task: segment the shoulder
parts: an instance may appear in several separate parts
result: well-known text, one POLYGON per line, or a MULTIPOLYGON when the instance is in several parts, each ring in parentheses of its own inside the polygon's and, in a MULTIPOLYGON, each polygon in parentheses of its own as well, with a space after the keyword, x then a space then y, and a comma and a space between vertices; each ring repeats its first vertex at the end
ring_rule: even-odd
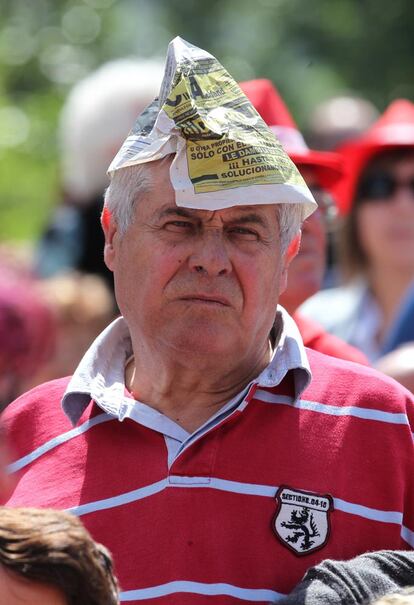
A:
POLYGON ((2 424, 7 428, 16 422, 29 421, 33 424, 36 420, 40 421, 41 418, 46 417, 49 422, 56 413, 62 413, 60 403, 70 379, 70 377, 66 377, 43 383, 35 387, 29 391, 23 394, 13 402, 8 405, 2 414, 2 424))
POLYGON ((62 410, 61 401, 70 378, 63 378, 42 384, 25 393, 9 405, 2 414, 1 424, 4 429, 11 460, 17 460, 47 443, 56 436, 70 431, 73 427, 69 419, 62 410))
POLYGON ((381 409, 391 412, 399 413, 407 410, 414 421, 414 396, 396 381, 371 367, 329 356, 307 348, 307 353, 312 373, 312 381, 302 397, 339 406, 346 405, 381 409))

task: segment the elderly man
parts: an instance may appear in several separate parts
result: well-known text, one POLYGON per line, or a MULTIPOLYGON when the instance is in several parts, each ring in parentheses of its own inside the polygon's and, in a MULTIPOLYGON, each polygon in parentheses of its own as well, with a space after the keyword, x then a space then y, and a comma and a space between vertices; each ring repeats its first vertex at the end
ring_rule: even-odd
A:
MULTIPOLYGON (((19 473, 19 481, 8 503, 65 508, 80 516, 92 535, 112 551, 122 591, 120 601, 179 604, 255 602, 266 603, 289 593, 310 567, 326 559, 348 559, 370 550, 414 547, 414 449, 409 417, 413 417, 414 405, 409 393, 373 370, 306 350, 293 320, 276 303, 286 283, 287 268, 297 248, 300 223, 310 198, 301 185, 280 186, 280 176, 268 187, 272 164, 267 154, 274 144, 266 131, 255 146, 255 137, 265 126, 234 84, 227 84, 233 95, 211 117, 201 109, 219 97, 227 76, 207 56, 194 77, 192 60, 175 77, 173 91, 162 106, 167 114, 190 96, 194 104, 184 113, 200 108, 193 128, 218 128, 227 108, 237 124, 233 132, 242 139, 228 142, 199 134, 196 145, 175 138, 177 120, 150 114, 150 127, 142 115, 128 145, 114 163, 103 216, 106 264, 114 273, 117 299, 122 315, 95 341, 72 377, 39 386, 8 407, 4 420, 17 453, 9 471, 19 473), (225 173, 207 160, 218 146, 231 165, 225 173), (211 79, 207 95, 201 88, 204 73, 215 66, 218 80, 211 79), (267 169, 246 172, 254 152, 267 169), (245 186, 227 188, 225 182, 237 173, 245 186), (198 166, 191 166, 191 153, 205 157, 198 166), (184 88, 189 72, 191 87, 184 88)), ((279 159, 287 182, 297 178, 283 154, 279 159)), ((181 132, 192 131, 187 121, 181 132)))

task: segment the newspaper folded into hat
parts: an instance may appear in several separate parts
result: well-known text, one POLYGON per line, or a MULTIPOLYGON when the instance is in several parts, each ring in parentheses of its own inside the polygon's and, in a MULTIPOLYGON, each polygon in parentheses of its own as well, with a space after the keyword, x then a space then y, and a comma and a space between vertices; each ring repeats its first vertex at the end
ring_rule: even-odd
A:
POLYGON ((177 37, 169 44, 164 76, 159 95, 138 117, 135 125, 109 167, 110 174, 122 168, 157 160, 172 153, 176 154, 170 168, 170 177, 178 206, 199 209, 216 210, 238 205, 289 203, 300 203, 304 205, 303 217, 310 215, 318 206, 297 169, 275 137, 231 76, 212 55, 177 37))

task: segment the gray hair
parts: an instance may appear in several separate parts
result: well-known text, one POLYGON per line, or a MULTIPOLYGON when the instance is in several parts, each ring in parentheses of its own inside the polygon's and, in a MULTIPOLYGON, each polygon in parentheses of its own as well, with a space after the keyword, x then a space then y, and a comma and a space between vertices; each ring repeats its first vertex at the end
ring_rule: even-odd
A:
MULTIPOLYGON (((105 205, 118 225, 122 237, 134 219, 134 211, 135 205, 143 196, 151 191, 153 184, 151 169, 149 162, 120 169, 113 173, 110 184, 105 193, 105 205)), ((275 205, 277 210, 279 223, 281 248, 283 254, 292 240, 300 231, 305 211, 304 204, 298 203, 279 203, 275 205)), ((158 161, 167 163, 171 162, 171 156, 167 156, 158 161)))

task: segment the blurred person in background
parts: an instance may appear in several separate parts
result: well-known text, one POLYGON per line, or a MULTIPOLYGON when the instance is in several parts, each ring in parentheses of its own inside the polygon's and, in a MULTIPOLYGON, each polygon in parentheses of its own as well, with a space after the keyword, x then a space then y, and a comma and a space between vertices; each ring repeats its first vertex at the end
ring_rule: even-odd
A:
POLYGON ((376 363, 376 368, 397 380, 412 392, 414 393, 414 282, 409 289, 400 307, 398 315, 384 347, 384 354, 376 363))
POLYGON ((163 65, 154 60, 120 59, 106 63, 75 85, 68 97, 61 113, 59 129, 60 133, 62 176, 62 202, 58 206, 39 244, 37 252, 36 269, 40 277, 46 277, 72 269, 103 276, 112 288, 112 276, 104 264, 102 252, 104 241, 99 219, 103 203, 103 193, 109 181, 106 172, 111 160, 134 123, 135 118, 154 97, 158 92, 163 74, 163 65))
POLYGON ((403 345, 414 341, 414 280, 408 289, 400 306, 398 315, 391 331, 383 348, 384 355, 394 350, 403 345))
POLYGON ((11 265, 3 262, 0 268, 0 411, 26 389, 42 366, 50 361, 55 353, 56 339, 56 323, 53 310, 43 297, 37 282, 23 266, 11 265))
POLYGON ((23 392, 43 382, 72 374, 91 343, 115 317, 112 291, 102 276, 73 271, 43 279, 37 278, 31 274, 30 267, 17 263, 0 265, 0 410, 23 392))
POLYGON ((342 159, 339 154, 310 150, 286 106, 272 82, 263 78, 240 83, 240 87, 250 100, 255 108, 274 133, 298 168, 318 203, 319 209, 305 220, 302 226, 301 246, 299 252, 290 265, 286 290, 280 295, 280 303, 293 317, 300 331, 305 345, 326 354, 352 361, 367 364, 367 360, 362 353, 342 340, 326 332, 321 325, 311 319, 305 317, 297 311, 300 305, 317 292, 322 286, 326 263, 326 231, 331 227, 336 215, 336 206, 330 191, 335 183, 339 181, 342 175, 342 159))
POLYGON ((375 362, 387 350, 387 342, 394 330, 395 323, 398 319, 399 309, 414 278, 414 105, 408 100, 397 100, 390 105, 381 117, 364 135, 341 146, 339 150, 347 163, 348 172, 335 189, 340 209, 344 217, 341 232, 340 262, 345 285, 319 292, 301 307, 303 313, 321 323, 325 329, 362 350, 371 362, 375 362))
POLYGON ((71 271, 38 281, 38 287, 43 299, 54 314, 56 329, 54 353, 45 363, 39 366, 38 370, 26 384, 26 388, 31 388, 43 382, 72 374, 92 342, 106 327, 115 317, 112 292, 103 277, 99 275, 82 273, 75 271, 71 271))
POLYGON ((354 95, 342 95, 332 97, 318 104, 311 112, 305 128, 306 136, 313 148, 324 150, 332 150, 349 140, 362 135, 379 117, 379 113, 375 106, 368 100, 354 95))
POLYGON ((383 356, 376 362, 375 367, 379 370, 398 381, 414 394, 414 341, 400 345, 400 346, 383 356))
MULTIPOLYGON (((320 150, 333 150, 348 140, 361 136, 378 118, 380 114, 375 106, 365 98, 349 94, 344 94, 329 98, 317 105, 310 113, 305 129, 305 135, 312 148, 320 150)), ((332 287, 339 284, 338 274, 337 243, 337 223, 334 228, 327 233, 327 264, 324 278, 323 287, 332 287)))
POLYGON ((14 508, 0 507, 0 604, 5 605, 113 605, 119 604, 118 593, 118 585, 112 567, 112 558, 107 549, 93 540, 78 518, 66 512, 48 509, 14 508))

